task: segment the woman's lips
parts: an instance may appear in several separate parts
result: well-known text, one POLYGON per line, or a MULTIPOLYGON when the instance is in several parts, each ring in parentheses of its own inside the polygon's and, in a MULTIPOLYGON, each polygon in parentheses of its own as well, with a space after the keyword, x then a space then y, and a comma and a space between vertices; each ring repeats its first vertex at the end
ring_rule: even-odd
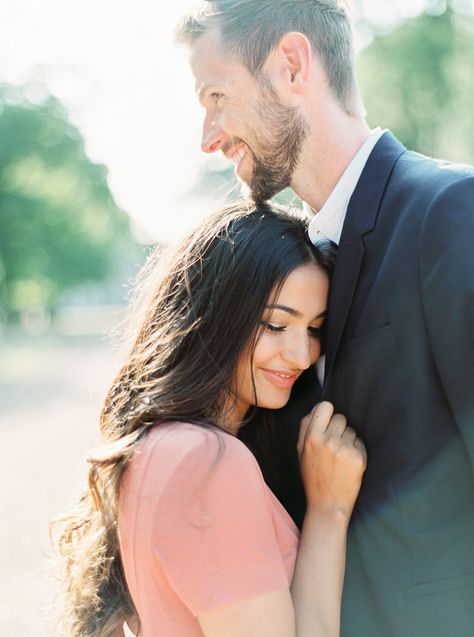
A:
POLYGON ((264 375, 274 384, 279 387, 284 388, 291 388, 294 383, 298 377, 298 374, 296 373, 291 374, 287 372, 280 372, 275 370, 261 369, 264 375))

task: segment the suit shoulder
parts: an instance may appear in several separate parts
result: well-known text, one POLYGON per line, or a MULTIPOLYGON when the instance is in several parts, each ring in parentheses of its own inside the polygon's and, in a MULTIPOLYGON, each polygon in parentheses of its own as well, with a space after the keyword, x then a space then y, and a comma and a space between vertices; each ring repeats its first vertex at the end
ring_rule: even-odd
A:
POLYGON ((450 185, 459 181, 470 180, 474 179, 474 167, 465 164, 452 162, 440 159, 432 158, 413 151, 407 151, 400 156, 397 162, 395 169, 395 175, 404 177, 405 179, 410 180, 422 188, 433 188, 439 192, 450 185))

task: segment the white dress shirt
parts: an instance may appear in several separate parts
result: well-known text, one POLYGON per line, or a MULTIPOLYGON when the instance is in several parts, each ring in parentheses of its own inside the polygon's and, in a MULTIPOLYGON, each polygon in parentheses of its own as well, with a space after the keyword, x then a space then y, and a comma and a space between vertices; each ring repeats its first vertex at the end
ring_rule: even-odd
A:
MULTIPOLYGON (((366 163, 375 145, 385 131, 377 126, 371 133, 349 164, 342 175, 325 203, 319 212, 314 211, 308 204, 303 203, 303 208, 314 216, 308 227, 308 234, 312 243, 325 238, 329 239, 339 245, 340 239, 349 201, 356 187, 366 163)), ((321 356, 317 362, 317 373, 319 381, 323 386, 325 366, 325 356, 321 356)))
POLYGON ((310 223, 308 233, 311 241, 315 243, 322 238, 327 238, 339 245, 340 239, 349 201, 355 189, 367 161, 375 145, 385 131, 377 126, 371 133, 349 164, 342 175, 325 203, 319 212, 315 211, 306 204, 302 204, 306 211, 315 216, 310 223))

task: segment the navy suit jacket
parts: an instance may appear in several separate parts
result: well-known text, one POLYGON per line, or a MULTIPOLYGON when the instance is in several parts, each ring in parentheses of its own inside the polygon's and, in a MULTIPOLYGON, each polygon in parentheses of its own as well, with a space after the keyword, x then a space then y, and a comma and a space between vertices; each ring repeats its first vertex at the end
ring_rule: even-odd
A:
POLYGON ((329 302, 327 355, 324 397, 332 401, 364 440, 368 451, 368 467, 349 533, 346 580, 343 600, 342 637, 472 637, 474 633, 474 171, 440 162, 407 151, 391 134, 385 133, 373 150, 350 202, 342 234, 329 302))
MULTIPOLYGON (((337 411, 344 414, 368 447, 368 466, 349 531, 346 575, 343 599, 341 637, 474 637, 474 170, 440 162, 406 150, 390 133, 385 133, 374 147, 350 202, 342 234, 329 298, 326 376, 322 397, 333 402, 337 411)), ((288 450, 296 440, 299 416, 320 397, 315 383, 311 391, 281 412, 288 450)), ((284 471, 285 488, 278 495, 297 520, 302 517, 304 502, 298 478, 284 471)), ((287 465, 297 471, 294 453, 287 465)))

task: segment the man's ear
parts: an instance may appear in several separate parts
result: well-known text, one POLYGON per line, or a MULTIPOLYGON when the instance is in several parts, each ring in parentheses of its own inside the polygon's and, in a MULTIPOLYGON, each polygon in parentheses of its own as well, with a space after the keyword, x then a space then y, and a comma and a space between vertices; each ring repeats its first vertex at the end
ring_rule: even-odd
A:
POLYGON ((303 34, 299 32, 290 32, 284 34, 281 38, 275 49, 275 53, 281 70, 280 81, 280 89, 294 93, 299 94, 303 93, 306 89, 309 80, 313 50, 312 46, 307 37, 303 34))

